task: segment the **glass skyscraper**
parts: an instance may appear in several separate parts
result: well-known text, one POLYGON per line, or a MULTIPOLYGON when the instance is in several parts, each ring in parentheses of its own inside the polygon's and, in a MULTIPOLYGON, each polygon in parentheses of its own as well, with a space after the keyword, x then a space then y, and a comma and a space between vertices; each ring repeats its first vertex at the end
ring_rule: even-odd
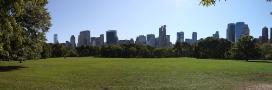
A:
POLYGON ((106 41, 108 45, 113 45, 118 44, 118 40, 117 31, 115 30, 110 30, 106 32, 106 41))
POLYGON ((243 22, 237 22, 235 28, 235 42, 236 42, 244 35, 249 35, 249 29, 248 25, 243 22))

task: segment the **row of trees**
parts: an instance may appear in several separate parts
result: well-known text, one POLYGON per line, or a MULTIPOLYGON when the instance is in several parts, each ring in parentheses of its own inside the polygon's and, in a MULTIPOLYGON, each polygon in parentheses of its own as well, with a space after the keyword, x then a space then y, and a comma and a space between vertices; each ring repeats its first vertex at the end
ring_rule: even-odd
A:
POLYGON ((54 57, 82 57, 90 56, 99 57, 122 58, 156 58, 179 57, 187 57, 204 58, 227 59, 249 60, 252 59, 272 59, 272 48, 271 44, 267 43, 258 43, 256 39, 251 36, 243 36, 238 42, 234 43, 230 42, 225 39, 221 39, 210 37, 204 39, 200 39, 196 45, 192 45, 185 43, 181 43, 177 42, 173 48, 154 48, 149 46, 133 44, 127 45, 106 45, 101 47, 85 46, 74 48, 67 47, 65 44, 47 44, 47 46, 42 54, 43 58, 54 57))

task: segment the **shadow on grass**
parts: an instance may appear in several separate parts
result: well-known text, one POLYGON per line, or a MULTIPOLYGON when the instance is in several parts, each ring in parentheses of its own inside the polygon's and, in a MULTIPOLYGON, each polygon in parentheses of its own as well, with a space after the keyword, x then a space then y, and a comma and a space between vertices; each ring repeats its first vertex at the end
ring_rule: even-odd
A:
POLYGON ((246 61, 248 62, 261 63, 272 63, 272 61, 268 60, 248 60, 250 61, 246 61))
POLYGON ((22 68, 26 68, 28 67, 18 66, 0 66, 0 72, 7 72, 21 69, 22 68))

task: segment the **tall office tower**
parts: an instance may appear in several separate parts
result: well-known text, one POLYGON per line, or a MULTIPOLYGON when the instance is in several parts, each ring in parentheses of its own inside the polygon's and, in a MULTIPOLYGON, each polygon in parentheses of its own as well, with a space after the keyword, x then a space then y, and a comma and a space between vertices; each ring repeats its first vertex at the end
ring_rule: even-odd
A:
POLYGON ((91 44, 91 38, 90 31, 88 30, 84 31, 81 31, 79 36, 78 37, 78 47, 85 46, 87 46, 91 44))
POLYGON ((142 35, 141 35, 136 38, 136 42, 134 43, 139 44, 145 45, 147 41, 146 38, 146 36, 142 35))
POLYGON ((58 35, 56 34, 54 34, 54 44, 58 44, 59 43, 58 40, 58 35))
POLYGON ((153 34, 148 34, 147 37, 147 45, 151 46, 152 47, 156 47, 155 35, 153 34))
POLYGON ((192 43, 195 43, 193 44, 197 43, 197 32, 193 32, 192 35, 192 43))
POLYGON ((235 42, 237 42, 241 37, 245 35, 249 35, 250 30, 249 29, 248 25, 243 22, 237 22, 235 28, 235 42))
POLYGON ((75 36, 73 34, 70 39, 70 41, 71 47, 75 48, 76 47, 75 36))
POLYGON ((155 45, 158 49, 159 45, 159 37, 155 38, 155 45))
POLYGON ((177 32, 177 41, 175 42, 179 42, 183 43, 184 41, 184 32, 177 32))
POLYGON ((262 43, 267 43, 269 39, 267 38, 269 38, 268 35, 269 35, 268 32, 268 28, 266 27, 265 26, 262 30, 262 34, 261 39, 262 43))
POLYGON ((104 44, 104 34, 100 34, 99 41, 99 46, 103 46, 104 44))
POLYGON ((217 32, 214 34, 213 33, 213 37, 219 39, 219 31, 215 31, 217 32))
POLYGON ((234 23, 230 23, 229 25, 228 23, 227 31, 227 35, 226 36, 227 40, 231 42, 235 42, 235 24, 234 23))
POLYGON ((64 44, 68 47, 71 47, 72 46, 70 42, 68 41, 67 40, 64 44))
POLYGON ((166 25, 164 25, 160 27, 159 30, 159 47, 162 48, 167 47, 166 34, 166 25))
POLYGON ((185 43, 190 44, 192 45, 193 43, 192 39, 185 39, 185 43))
POLYGON ((167 47, 169 47, 171 43, 170 39, 170 35, 166 35, 166 37, 167 47))
POLYGON ((272 43, 272 28, 270 28, 270 43, 272 43))
POLYGON ((97 46, 97 41, 98 37, 91 37, 91 46, 97 46))
POLYGON ((134 44, 135 43, 133 38, 130 39, 130 44, 134 44))
POLYGON ((110 30, 106 32, 106 41, 108 45, 114 45, 118 44, 118 40, 117 31, 115 30, 110 30))

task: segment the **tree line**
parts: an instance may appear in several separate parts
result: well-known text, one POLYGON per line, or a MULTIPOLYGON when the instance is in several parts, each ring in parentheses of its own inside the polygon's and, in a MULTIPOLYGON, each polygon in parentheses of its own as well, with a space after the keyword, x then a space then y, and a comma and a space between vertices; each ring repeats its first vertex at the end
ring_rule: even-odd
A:
POLYGON ((116 58, 158 58, 181 57, 186 57, 201 58, 224 59, 250 60, 253 59, 272 59, 272 48, 271 44, 267 43, 261 43, 256 39, 251 36, 242 36, 237 43, 233 43, 225 39, 221 38, 208 37, 204 39, 200 39, 197 43, 192 45, 187 43, 182 43, 178 42, 171 48, 155 48, 145 45, 136 44, 122 45, 106 45, 101 47, 87 46, 72 48, 63 44, 47 44, 43 53, 42 54, 43 58, 56 57, 86 57, 91 56, 95 57, 116 58))

